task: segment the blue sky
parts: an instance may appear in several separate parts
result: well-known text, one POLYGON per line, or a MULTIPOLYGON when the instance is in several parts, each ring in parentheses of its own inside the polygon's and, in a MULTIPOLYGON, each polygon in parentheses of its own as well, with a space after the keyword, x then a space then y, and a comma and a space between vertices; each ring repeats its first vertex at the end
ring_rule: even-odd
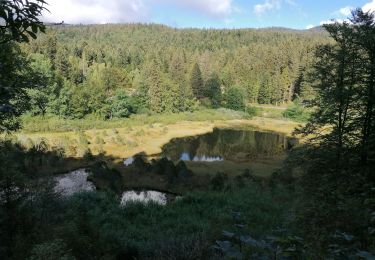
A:
POLYGON ((159 23, 180 28, 192 27, 203 28, 258 28, 275 26, 302 29, 308 28, 319 25, 323 22, 332 19, 343 20, 348 16, 351 8, 358 7, 368 10, 375 10, 375 0, 47 0, 50 12, 43 15, 44 21, 57 22, 63 20, 67 23, 123 23, 134 22, 159 23))

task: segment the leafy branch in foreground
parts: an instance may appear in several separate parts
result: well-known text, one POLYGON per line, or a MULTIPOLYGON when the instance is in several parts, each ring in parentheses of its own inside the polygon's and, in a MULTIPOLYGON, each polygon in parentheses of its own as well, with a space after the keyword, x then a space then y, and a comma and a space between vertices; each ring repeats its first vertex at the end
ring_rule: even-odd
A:
POLYGON ((45 32, 45 27, 43 23, 38 19, 41 15, 43 10, 48 10, 45 8, 46 2, 43 0, 28 1, 18 0, 0 0, 0 17, 5 23, 0 25, 0 43, 5 43, 13 40, 20 42, 28 42, 30 37, 36 39, 38 31, 45 32))

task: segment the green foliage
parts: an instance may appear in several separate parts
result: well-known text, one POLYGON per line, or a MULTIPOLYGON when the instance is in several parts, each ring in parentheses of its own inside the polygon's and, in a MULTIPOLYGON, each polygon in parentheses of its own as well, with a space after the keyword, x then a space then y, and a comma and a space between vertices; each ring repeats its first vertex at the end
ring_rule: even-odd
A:
MULTIPOLYGON (((242 119, 246 117, 245 113, 239 111, 235 111, 223 108, 218 109, 203 109, 192 112, 173 113, 155 114, 150 115, 140 114, 134 114, 129 117, 131 118, 123 119, 105 120, 93 117, 88 117, 81 119, 66 119, 47 114, 45 117, 39 116, 33 116, 26 114, 21 117, 23 127, 22 131, 29 132, 47 132, 49 131, 60 132, 95 129, 125 128, 137 125, 142 125, 158 123, 171 124, 181 121, 196 121, 219 120, 242 119)), ((108 131, 106 131, 107 135, 112 134, 108 131)))
MULTIPOLYGON (((373 217, 374 207, 367 202, 373 195, 375 184, 373 176, 375 157, 374 149, 375 145, 375 109, 374 98, 375 60, 370 57, 375 57, 374 41, 368 42, 375 34, 374 13, 365 13, 360 8, 352 13, 351 23, 337 23, 324 26, 333 39, 334 43, 320 46, 316 51, 317 59, 314 67, 311 85, 315 88, 316 96, 312 102, 314 110, 306 125, 296 130, 296 133, 308 137, 306 145, 295 151, 290 159, 304 172, 302 180, 303 197, 299 210, 300 214, 299 223, 306 239, 317 253, 323 255, 337 253, 334 258, 352 255, 355 250, 374 250, 374 235, 368 230, 373 228, 373 217), (344 239, 338 239, 336 234, 344 234, 344 239)), ((287 112, 299 112, 296 108, 287 112)))
POLYGON ((52 75, 48 81, 47 88, 30 92, 33 113, 51 113, 66 118, 81 119, 92 113, 98 117, 112 119, 126 117, 133 113, 174 113, 197 110, 199 101, 204 105, 216 108, 223 104, 222 90, 229 89, 236 84, 240 85, 245 95, 244 102, 253 102, 278 104, 290 101, 298 96, 304 99, 311 94, 305 86, 312 64, 313 54, 310 50, 319 43, 329 42, 324 34, 315 32, 301 32, 270 30, 242 30, 239 34, 234 31, 210 30, 175 30, 164 26, 135 24, 133 25, 81 26, 52 28, 46 35, 41 35, 36 41, 32 41, 25 49, 30 56, 37 58, 42 75, 52 75), (49 71, 44 70, 48 67, 44 60, 49 60, 49 71), (94 42, 91 36, 95 34, 97 38, 94 42))
POLYGON ((258 100, 259 104, 269 104, 271 103, 272 95, 272 87, 270 79, 268 75, 265 75, 264 78, 262 78, 259 90, 258 96, 258 100))
POLYGON ((67 249, 66 244, 63 240, 59 239, 57 239, 52 241, 43 243, 44 244, 36 245, 32 250, 30 260, 53 260, 57 258, 61 260, 72 260, 76 259, 76 258, 72 256, 70 252, 67 249))
POLYGON ((191 88, 195 97, 199 99, 205 96, 205 92, 203 88, 204 87, 204 83, 202 78, 202 74, 199 65, 196 63, 195 63, 191 72, 191 78, 190 80, 191 88))
POLYGON ((215 191, 221 191, 225 189, 228 182, 228 177, 226 174, 219 172, 211 179, 210 183, 211 189, 215 191))
POLYGON ((6 0, 0 2, 0 17, 2 21, 0 25, 0 44, 2 44, 13 40, 20 42, 29 42, 29 37, 36 39, 38 31, 44 32, 45 28, 44 24, 39 20, 43 10, 46 10, 45 6, 46 4, 45 0, 26 1, 18 0, 10 1, 6 0))
POLYGON ((210 98, 213 107, 216 108, 220 106, 222 101, 222 96, 220 80, 217 74, 213 74, 206 82, 204 87, 205 97, 206 97, 210 98))
POLYGON ((309 119, 310 115, 310 114, 305 107, 303 107, 299 101, 295 101, 292 105, 287 108, 283 113, 283 117, 292 119, 295 121, 301 122, 305 122, 309 119))
POLYGON ((235 110, 240 111, 244 111, 245 109, 245 94, 243 90, 239 87, 235 86, 228 89, 224 94, 224 98, 225 106, 226 108, 235 110))
POLYGON ((299 237, 287 234, 285 230, 280 230, 274 231, 272 236, 267 236, 261 239, 255 239, 244 231, 246 225, 241 216, 241 212, 232 212, 234 225, 232 229, 236 230, 232 232, 223 230, 222 234, 223 240, 217 240, 212 248, 215 250, 218 255, 227 257, 233 259, 264 259, 277 258, 307 259, 307 255, 303 239, 299 237))
POLYGON ((259 109, 253 106, 246 106, 245 113, 246 111, 246 117, 248 118, 252 118, 259 115, 259 109))
POLYGON ((125 118, 130 116, 130 114, 135 112, 135 110, 133 106, 132 101, 126 94, 123 90, 118 90, 115 95, 107 100, 109 109, 109 113, 108 117, 111 118, 125 118))
POLYGON ((35 72, 30 66, 29 62, 18 46, 12 43, 0 44, 0 125, 0 132, 16 130, 20 127, 20 123, 18 117, 29 108, 29 98, 27 94, 27 89, 38 87, 42 85, 38 76, 38 72, 35 72))

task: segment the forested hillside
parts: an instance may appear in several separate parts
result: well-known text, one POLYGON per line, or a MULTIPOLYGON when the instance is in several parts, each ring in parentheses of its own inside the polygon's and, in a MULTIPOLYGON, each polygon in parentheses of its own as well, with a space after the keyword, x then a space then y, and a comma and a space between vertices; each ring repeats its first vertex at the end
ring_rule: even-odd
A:
POLYGON ((175 29, 160 25, 126 24, 128 25, 53 26, 28 45, 24 45, 23 49, 31 59, 33 68, 44 76, 46 88, 34 89, 31 94, 34 114, 52 113, 67 118, 81 118, 88 114, 94 114, 102 118, 127 117, 130 113, 145 112, 174 112, 194 110, 199 105, 211 107, 225 106, 236 109, 243 109, 245 103, 278 104, 293 100, 298 97, 309 100, 312 96, 312 90, 307 82, 314 57, 314 49, 318 44, 327 43, 329 39, 327 33, 316 31, 299 31, 283 29, 200 30, 196 29, 175 29))

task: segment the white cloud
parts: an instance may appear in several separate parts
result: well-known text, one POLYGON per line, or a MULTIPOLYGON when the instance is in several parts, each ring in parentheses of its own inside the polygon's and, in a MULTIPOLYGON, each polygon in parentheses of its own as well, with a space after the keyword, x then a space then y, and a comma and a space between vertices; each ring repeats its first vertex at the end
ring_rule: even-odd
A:
POLYGON ((347 7, 344 7, 335 12, 336 13, 344 16, 348 16, 352 13, 351 12, 354 8, 350 6, 345 6, 347 7))
POLYGON ((267 12, 268 11, 274 10, 278 10, 282 8, 283 3, 285 3, 291 6, 297 6, 295 0, 263 0, 265 1, 262 4, 258 4, 254 5, 254 13, 259 16, 260 16, 267 12))
POLYGON ((156 3, 164 3, 171 4, 178 7, 193 9, 194 10, 210 16, 219 17, 224 18, 230 14, 235 10, 238 10, 238 8, 233 7, 233 0, 178 0, 180 1, 172 0, 152 0, 156 3))
MULTIPOLYGON (((332 13, 332 15, 334 15, 338 17, 346 16, 347 17, 351 15, 351 11, 356 9, 350 6, 347 6, 342 8, 332 13)), ((332 24, 336 22, 341 23, 345 22, 350 23, 352 22, 348 19, 330 19, 332 20, 328 20, 322 21, 321 20, 320 25, 328 24, 332 24)), ((366 4, 362 7, 362 10, 366 12, 370 11, 375 12, 375 0, 372 0, 372 1, 366 4)))
POLYGON ((264 0, 266 1, 262 4, 258 4, 254 6, 254 11, 257 15, 261 15, 266 12, 272 10, 276 9, 280 9, 281 8, 282 0, 264 0))
POLYGON ((93 23, 115 23, 138 22, 147 22, 151 20, 151 14, 152 6, 167 4, 183 9, 187 8, 211 17, 219 18, 224 20, 227 19, 232 12, 240 12, 239 8, 233 5, 233 0, 151 0, 48 0, 48 8, 50 12, 44 12, 42 20, 48 22, 58 22, 63 21, 67 23, 82 23, 86 24, 93 23))
POLYGON ((82 23, 86 24, 91 23, 110 23, 133 22, 138 22, 147 21, 147 17, 148 12, 143 0, 127 0, 125 1, 117 0, 48 0, 48 4, 47 8, 50 12, 43 12, 42 20, 48 22, 58 22, 63 21, 66 23, 82 23))
POLYGON ((305 29, 311 29, 315 27, 314 25, 310 24, 306 26, 305 29))
POLYGON ((367 12, 370 11, 375 12, 375 0, 371 0, 373 1, 366 4, 362 7, 363 11, 367 12))

